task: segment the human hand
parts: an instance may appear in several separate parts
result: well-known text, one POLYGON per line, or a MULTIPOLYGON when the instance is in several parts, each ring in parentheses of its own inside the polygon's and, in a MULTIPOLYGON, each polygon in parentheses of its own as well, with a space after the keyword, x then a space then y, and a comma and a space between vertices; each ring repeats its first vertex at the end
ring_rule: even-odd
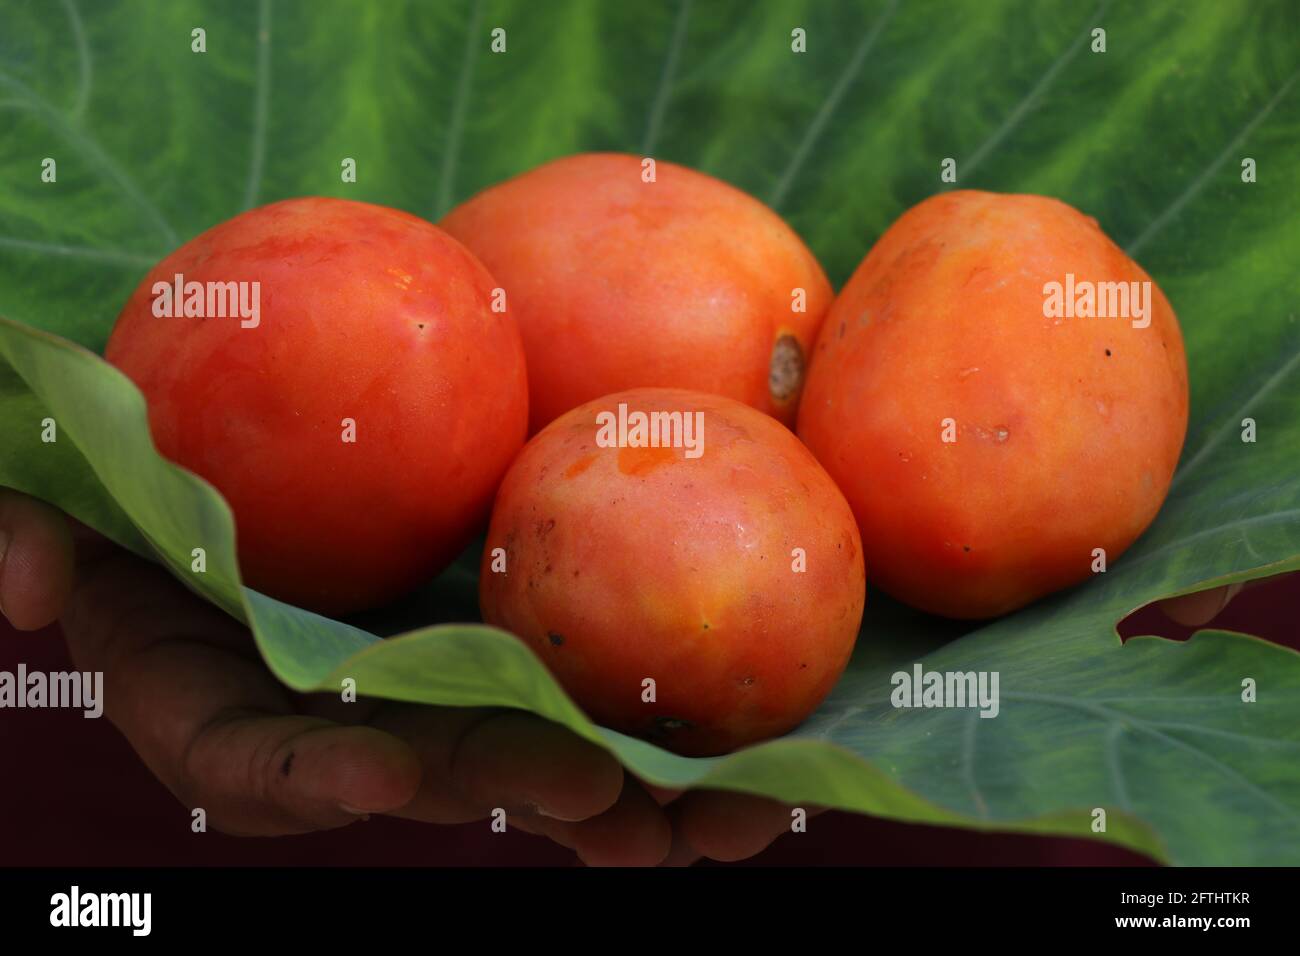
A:
POLYGON ((703 855, 722 860, 741 859, 763 849, 790 824, 790 809, 760 798, 710 791, 674 792, 641 785, 602 749, 535 715, 504 709, 426 707, 368 699, 350 705, 327 695, 293 695, 267 671, 246 628, 187 590, 163 570, 116 548, 95 534, 75 533, 62 513, 35 499, 0 488, 0 605, 15 628, 36 630, 59 617, 76 667, 105 674, 105 712, 160 781, 187 807, 205 809, 209 826, 232 834, 279 835, 340 827, 376 812, 435 823, 463 823, 487 817, 497 806, 506 810, 508 825, 555 839, 590 864, 646 865, 690 862, 703 855))
POLYGON ((1188 627, 1199 627, 1209 623, 1220 614, 1241 591, 1250 584, 1260 583, 1259 582, 1237 583, 1171 598, 1158 602, 1159 607, 1165 615, 1178 624, 1188 627))
POLYGON ((68 600, 73 574, 74 547, 68 524, 61 513, 44 503, 28 496, 0 488, 0 612, 16 630, 38 630, 54 622, 68 600))

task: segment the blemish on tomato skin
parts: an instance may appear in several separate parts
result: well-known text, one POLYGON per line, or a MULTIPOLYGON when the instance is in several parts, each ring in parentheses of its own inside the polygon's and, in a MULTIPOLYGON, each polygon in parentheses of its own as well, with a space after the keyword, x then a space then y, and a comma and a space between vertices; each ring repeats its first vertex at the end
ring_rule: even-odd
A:
POLYGON ((972 428, 977 437, 985 441, 990 441, 997 444, 1005 443, 1008 439, 1010 434, 1009 428, 1004 425, 997 425, 992 428, 987 428, 977 425, 972 428))
POLYGON ((676 457, 672 448, 668 447, 624 447, 619 450, 617 463, 620 473, 636 477, 643 477, 658 468, 671 463, 676 457))
POLYGON ((656 716, 653 720, 652 736, 659 737, 678 731, 685 731, 694 729, 694 723, 686 719, 668 716, 656 716))
POLYGON ((565 478, 573 478, 583 473, 590 468, 597 458, 596 454, 590 454, 573 462, 563 473, 565 478))
POLYGON ((787 332, 778 337, 774 344, 769 361, 769 392, 771 399, 779 405, 791 401, 800 392, 804 378, 806 362, 801 345, 795 336, 787 332))

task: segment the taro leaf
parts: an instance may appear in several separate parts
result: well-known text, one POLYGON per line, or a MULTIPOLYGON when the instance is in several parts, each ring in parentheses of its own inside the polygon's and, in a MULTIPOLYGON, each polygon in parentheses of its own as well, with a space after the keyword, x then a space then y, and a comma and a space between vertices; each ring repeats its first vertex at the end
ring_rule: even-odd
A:
POLYGON ((1300 9, 1292 2, 1100 3, 993 0, 960 4, 727 0, 655 4, 581 2, 237 3, 3 0, 0 20, 0 314, 0 482, 45 497, 140 553, 155 553, 198 592, 250 623, 270 668, 295 689, 334 688, 348 675, 369 695, 453 705, 502 704, 535 710, 606 746, 642 777, 671 786, 717 786, 916 821, 1089 836, 1095 807, 1108 810, 1106 838, 1181 864, 1300 862, 1300 656, 1248 636, 1205 630, 1185 644, 1140 637, 1121 647, 1113 625, 1130 610, 1159 597, 1300 567, 1300 286, 1294 262, 1300 249, 1300 9), (722 758, 690 760, 589 724, 521 642, 476 624, 443 625, 380 642, 372 633, 472 615, 474 554, 401 606, 344 625, 282 604, 240 586, 229 509, 207 484, 159 459, 149 442, 139 393, 89 351, 102 346, 117 309, 150 264, 179 242, 251 205, 298 194, 348 195, 433 217, 479 188, 560 154, 614 148, 689 163, 765 198, 787 216, 841 283, 883 229, 907 207, 941 188, 940 161, 956 158, 960 186, 1055 195, 1092 215, 1153 274, 1180 313, 1194 391, 1189 439, 1171 495, 1155 524, 1132 550, 1087 584, 983 627, 936 621, 871 594, 857 655, 824 708, 793 735, 722 758), (1001 713, 892 708, 890 674, 919 660, 927 669, 999 672, 1001 713), (207 574, 190 573, 190 550, 207 548, 207 574), (490 52, 489 31, 506 28, 507 52, 490 52), (357 160, 357 183, 340 182, 342 158, 357 160), (207 53, 190 52, 193 28, 206 29, 207 53), (57 182, 40 181, 43 158, 57 159, 57 182), (57 420, 58 442, 40 441, 44 418, 57 420), (1241 702, 1244 679, 1258 682, 1258 703, 1241 702), (807 53, 791 52, 793 28, 806 30, 807 53), (1257 441, 1241 441, 1242 419, 1254 419, 1257 441), (1106 29, 1106 52, 1094 51, 1093 27, 1106 29), (1255 160, 1257 182, 1243 182, 1244 159, 1255 160))

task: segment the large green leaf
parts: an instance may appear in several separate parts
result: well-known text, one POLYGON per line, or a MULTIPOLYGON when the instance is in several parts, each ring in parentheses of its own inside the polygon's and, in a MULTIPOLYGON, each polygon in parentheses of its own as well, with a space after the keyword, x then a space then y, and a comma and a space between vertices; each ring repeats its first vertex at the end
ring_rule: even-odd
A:
POLYGON ((1300 863, 1300 655, 1244 635, 1203 631, 1186 645, 1142 637, 1121 646, 1113 625, 1131 610, 1159 597, 1300 567, 1300 329, 1296 320, 1300 242, 1300 8, 1292 2, 891 2, 459 2, 114 2, 3 0, 0 9, 0 447, 0 482, 45 497, 140 553, 156 555, 203 595, 249 623, 271 669, 295 689, 335 689, 346 675, 371 695, 455 705, 495 703, 533 709, 606 746, 641 776, 666 785, 725 787, 918 821, 1090 836, 1094 807, 1108 810, 1107 838, 1176 863, 1300 863), (830 700, 793 735, 722 758, 690 760, 590 724, 518 640, 477 624, 448 624, 379 641, 394 628, 473 617, 473 555, 398 608, 343 624, 277 602, 241 586, 228 507, 208 485, 155 455, 138 392, 97 357, 117 309, 152 262, 177 244, 248 206, 300 193, 351 196, 434 217, 479 188, 556 156, 586 148, 637 151, 697 166, 769 200, 802 232, 839 283, 902 210, 940 188, 940 161, 956 158, 960 186, 1056 195, 1096 217, 1159 281, 1184 323, 1193 394, 1191 431, 1173 491, 1156 523, 1129 553, 1087 584, 981 628, 935 621, 872 593, 857 655, 830 700), (983 721, 972 711, 892 708, 890 674, 919 660, 928 669, 999 672, 1001 714, 983 721), (488 32, 506 28, 507 53, 491 53, 488 32), (357 159, 358 182, 340 182, 342 158, 357 159), (193 547, 208 552, 207 573, 190 572, 193 547), (58 160, 57 183, 40 181, 43 158, 58 160), (790 51, 793 28, 807 30, 807 54, 790 51), (207 30, 207 53, 190 52, 193 28, 207 30), (57 420, 59 441, 41 441, 43 419, 57 420), (1093 52, 1091 28, 1106 29, 1107 52, 1093 52), (1258 682, 1258 703, 1241 701, 1244 679, 1258 682), (1256 420, 1258 441, 1239 440, 1245 417, 1256 420), (1258 182, 1241 181, 1245 157, 1257 162, 1258 182))

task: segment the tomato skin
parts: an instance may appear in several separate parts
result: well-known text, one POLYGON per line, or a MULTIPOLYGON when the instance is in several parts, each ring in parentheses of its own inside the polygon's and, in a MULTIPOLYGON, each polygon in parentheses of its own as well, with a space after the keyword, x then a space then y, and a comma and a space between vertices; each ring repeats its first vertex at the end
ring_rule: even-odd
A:
POLYGON ((881 237, 843 289, 829 313, 814 353, 797 432, 839 484, 856 513, 874 583, 910 605, 949 617, 975 619, 1000 615, 1091 576, 1097 548, 1112 564, 1152 521, 1165 498, 1181 449, 1188 421, 1188 380, 1181 331, 1170 303, 1152 281, 1150 326, 1136 329, 1130 318, 1045 316, 1046 286, 1073 277, 1092 283, 1149 281, 1149 276, 1102 232, 1096 221, 1059 201, 1037 196, 955 191, 926 200, 907 212, 881 237), (943 420, 954 421, 956 442, 943 442, 943 420))
POLYGON ((730 399, 682 390, 637 389, 599 399, 566 413, 529 441, 499 488, 479 576, 483 619, 523 638, 594 721, 689 755, 717 754, 786 732, 804 720, 829 692, 850 658, 866 599, 861 541, 848 505, 828 476, 791 432, 773 419, 730 399), (703 454, 690 459, 683 449, 599 447, 596 414, 616 410, 621 401, 631 410, 703 412, 703 454), (655 702, 644 702, 645 678, 655 680, 655 702), (803 548, 807 570, 795 572, 795 548, 803 548), (497 548, 505 550, 505 573, 493 569, 497 548))
POLYGON ((398 210, 339 199, 302 197, 250 210, 201 234, 163 259, 142 282, 119 315, 105 357, 135 382, 147 400, 151 431, 160 453, 213 483, 235 512, 239 562, 245 583, 280 600, 335 615, 382 604, 419 585, 454 560, 486 518, 498 482, 526 436, 527 388, 522 343, 510 315, 490 310, 494 279, 467 250, 432 224, 398 210), (261 325, 243 329, 238 318, 161 318, 153 315, 153 283, 171 283, 178 272, 188 281, 260 281, 261 325), (344 442, 344 419, 355 420, 355 443, 344 442))
POLYGON ((440 224, 473 251, 503 285, 525 341, 530 379, 531 433, 578 404, 624 389, 647 386, 688 388, 728 396, 762 410, 793 427, 806 359, 834 293, 814 255, 776 213, 756 199, 713 177, 664 161, 656 162, 654 183, 643 182, 641 157, 596 153, 558 159, 478 194, 449 213, 440 224), (804 311, 793 311, 795 289, 805 290, 804 311), (770 378, 775 367, 780 374, 775 391, 770 378))

